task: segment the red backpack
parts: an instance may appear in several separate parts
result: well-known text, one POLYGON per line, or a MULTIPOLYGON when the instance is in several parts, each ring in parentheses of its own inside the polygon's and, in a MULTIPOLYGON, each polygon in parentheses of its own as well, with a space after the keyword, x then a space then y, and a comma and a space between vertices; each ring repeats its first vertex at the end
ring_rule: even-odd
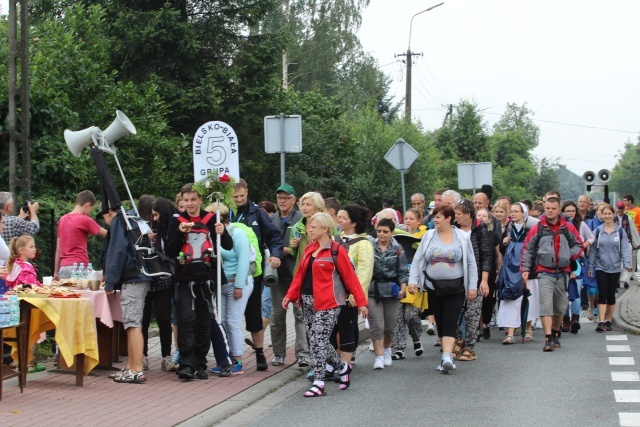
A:
MULTIPOLYGON (((183 245, 181 251, 183 255, 179 259, 183 274, 191 281, 198 282, 203 282, 216 279, 212 266, 212 260, 214 257, 214 248, 210 231, 207 224, 213 217, 215 213, 208 213, 199 221, 194 224, 189 232, 185 233, 183 245)), ((183 223, 188 223, 192 221, 181 216, 177 216, 178 220, 183 223)))

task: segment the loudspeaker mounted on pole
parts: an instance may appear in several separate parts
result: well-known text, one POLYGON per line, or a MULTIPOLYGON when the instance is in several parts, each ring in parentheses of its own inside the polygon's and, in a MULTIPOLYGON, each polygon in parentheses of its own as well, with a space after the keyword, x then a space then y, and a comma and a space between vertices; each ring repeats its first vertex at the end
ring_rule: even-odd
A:
POLYGON ((610 180, 611 176, 611 175, 610 171, 606 169, 603 169, 599 171, 597 175, 598 178, 602 184, 606 183, 610 180))
POLYGON ((97 139, 101 133, 98 127, 93 126, 83 130, 77 131, 72 131, 67 128, 64 132, 64 139, 70 151, 74 156, 79 157, 82 150, 93 143, 97 144, 97 139))
POLYGON ((131 134, 135 135, 137 132, 135 127, 129 119, 124 113, 117 109, 116 113, 116 117, 109 127, 102 132, 103 139, 108 143, 113 143, 117 140, 123 136, 131 134))
POLYGON ((587 186, 587 191, 591 191, 591 186, 594 182, 596 178, 596 174, 592 171, 587 171, 583 174, 582 178, 585 183, 587 186))

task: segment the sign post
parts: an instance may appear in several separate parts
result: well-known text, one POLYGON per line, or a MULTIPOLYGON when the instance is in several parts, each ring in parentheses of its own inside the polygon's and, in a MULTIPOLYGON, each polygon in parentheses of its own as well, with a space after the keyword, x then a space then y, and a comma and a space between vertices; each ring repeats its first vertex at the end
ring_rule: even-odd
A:
POLYGON ((280 162, 281 184, 285 184, 285 153, 298 153, 302 151, 302 134, 301 115, 286 115, 282 113, 280 115, 274 116, 266 116, 264 119, 265 143, 265 153, 280 153, 280 162))
POLYGON ((403 212, 406 211, 405 183, 404 177, 406 170, 412 165, 419 155, 419 153, 409 144, 400 137, 394 144, 385 155, 384 158, 396 169, 400 172, 401 178, 401 186, 402 196, 403 212))
POLYGON ((477 163, 461 163, 457 165, 458 171, 458 189, 473 189, 473 193, 475 196, 476 189, 482 187, 482 185, 492 185, 492 166, 491 162, 481 162, 477 163))
MULTIPOLYGON (((216 175, 227 174, 231 177, 235 178, 236 182, 240 179, 239 166, 238 139, 232 127, 222 121, 211 121, 202 125, 196 132, 193 141, 194 182, 200 181, 213 171, 216 175)), ((221 236, 216 233, 217 292, 217 316, 221 316, 221 268, 221 236)), ((220 194, 216 198, 217 211, 216 216, 216 222, 220 223, 220 194)))

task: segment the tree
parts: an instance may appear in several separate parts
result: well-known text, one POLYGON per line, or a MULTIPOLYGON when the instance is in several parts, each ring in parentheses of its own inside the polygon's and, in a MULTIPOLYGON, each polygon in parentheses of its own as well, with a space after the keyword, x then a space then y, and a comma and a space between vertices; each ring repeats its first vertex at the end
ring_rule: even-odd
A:
POLYGON ((442 146, 443 153, 445 158, 450 157, 454 159, 458 162, 481 162, 490 160, 490 155, 487 144, 487 139, 486 126, 475 102, 466 100, 462 100, 456 108, 450 131, 444 131, 440 133, 439 142, 442 146))
POLYGON ((625 144, 624 152, 622 152, 617 163, 612 170, 610 186, 612 190, 619 194, 624 195, 631 194, 638 198, 640 195, 640 138, 639 136, 636 144, 629 143, 625 144))
POLYGON ((527 107, 525 102, 520 106, 514 103, 507 103, 506 109, 501 118, 494 126, 494 132, 502 134, 509 132, 519 132, 523 137, 526 144, 526 151, 532 150, 538 146, 540 130, 538 126, 534 124, 531 118, 535 113, 527 107))
POLYGON ((538 176, 531 183, 528 189, 529 194, 531 194, 536 198, 540 199, 543 195, 552 190, 560 190, 560 185, 557 172, 558 167, 557 160, 554 160, 544 157, 537 162, 538 176))

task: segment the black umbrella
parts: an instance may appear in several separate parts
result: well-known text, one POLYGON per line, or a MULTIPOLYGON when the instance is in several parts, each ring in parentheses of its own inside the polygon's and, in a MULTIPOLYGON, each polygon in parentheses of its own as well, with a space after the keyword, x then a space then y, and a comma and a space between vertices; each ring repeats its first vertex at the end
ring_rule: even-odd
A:
POLYGON ((393 237, 403 248, 408 263, 411 264, 414 257, 416 251, 421 239, 408 234, 395 234, 393 237))
POLYGON ((523 345, 525 341, 526 327, 528 318, 529 306, 529 296, 531 296, 531 292, 526 286, 523 290, 522 300, 521 307, 521 332, 523 345))

